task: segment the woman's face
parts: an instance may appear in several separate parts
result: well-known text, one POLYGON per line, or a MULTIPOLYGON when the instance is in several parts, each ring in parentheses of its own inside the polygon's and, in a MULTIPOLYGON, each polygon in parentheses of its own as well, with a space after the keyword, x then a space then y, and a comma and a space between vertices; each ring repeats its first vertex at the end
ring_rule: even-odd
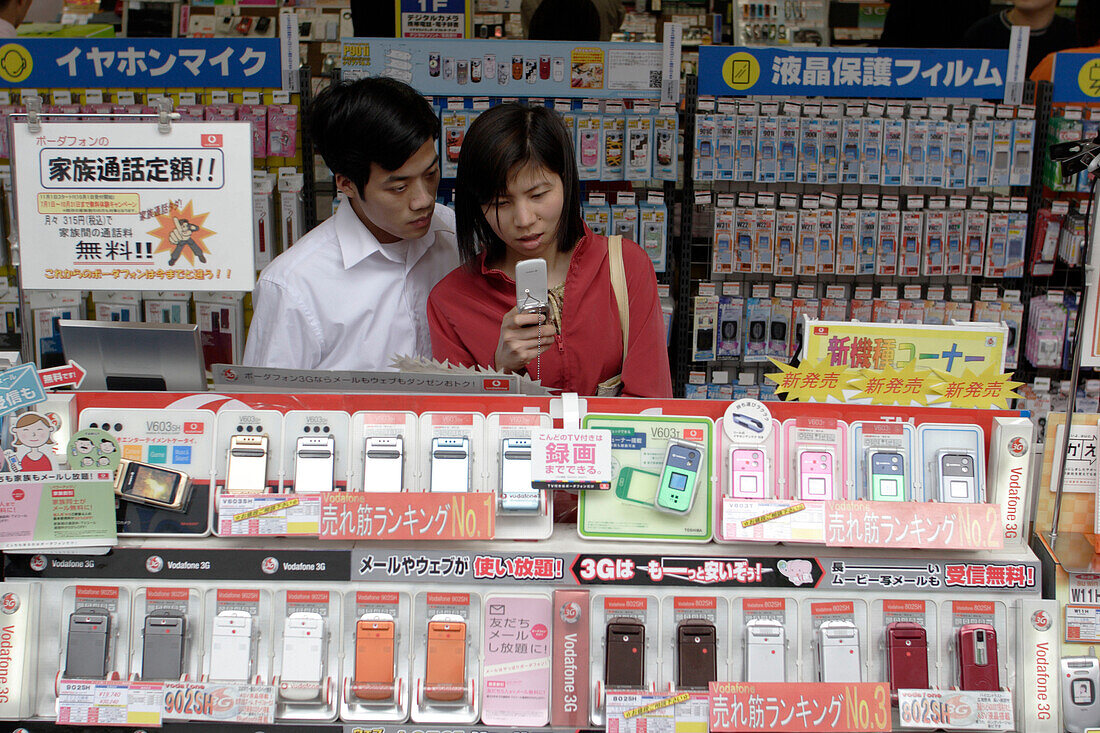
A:
POLYGON ((482 210, 492 230, 506 245, 506 260, 514 262, 539 257, 555 251, 557 246, 557 232, 562 216, 564 195, 561 177, 533 162, 510 172, 507 188, 497 199, 483 206, 482 210))
POLYGON ((41 422, 37 421, 23 427, 16 427, 13 432, 21 444, 28 447, 39 447, 46 444, 49 440, 51 433, 50 428, 41 422))

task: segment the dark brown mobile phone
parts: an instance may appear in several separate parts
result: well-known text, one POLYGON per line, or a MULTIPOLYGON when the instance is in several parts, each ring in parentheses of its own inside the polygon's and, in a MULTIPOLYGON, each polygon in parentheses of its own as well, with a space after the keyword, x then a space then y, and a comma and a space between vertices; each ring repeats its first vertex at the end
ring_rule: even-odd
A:
POLYGON ((677 689, 708 689, 710 682, 717 680, 716 646, 716 630, 713 624, 702 622, 683 622, 678 626, 677 639, 677 689))
POLYGON ((640 687, 644 686, 645 628, 643 624, 632 621, 613 621, 608 623, 606 633, 605 674, 604 679, 607 688, 625 688, 640 687))

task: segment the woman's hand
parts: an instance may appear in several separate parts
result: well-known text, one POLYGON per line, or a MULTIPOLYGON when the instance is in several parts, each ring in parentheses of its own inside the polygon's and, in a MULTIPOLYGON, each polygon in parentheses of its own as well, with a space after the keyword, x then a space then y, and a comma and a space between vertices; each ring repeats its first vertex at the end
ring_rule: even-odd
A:
POLYGON ((520 313, 517 308, 513 308, 503 317, 498 345, 495 355, 495 366, 498 371, 507 372, 515 372, 523 368, 549 347, 553 342, 557 332, 553 326, 545 322, 546 316, 541 313, 520 313))

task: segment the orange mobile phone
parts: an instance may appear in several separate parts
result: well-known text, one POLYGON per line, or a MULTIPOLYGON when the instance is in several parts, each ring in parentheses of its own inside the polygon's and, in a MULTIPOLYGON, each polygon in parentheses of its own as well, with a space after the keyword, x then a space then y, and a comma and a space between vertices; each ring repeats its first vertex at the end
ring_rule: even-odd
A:
POLYGON ((427 647, 425 683, 425 696, 429 699, 440 701, 454 701, 462 698, 465 691, 465 656, 466 622, 457 616, 441 615, 429 621, 427 647))
POLYGON ((395 629, 393 620, 380 614, 366 614, 357 621, 356 632, 355 674, 352 687, 352 691, 357 698, 365 700, 382 700, 392 698, 394 690, 394 649, 395 629))

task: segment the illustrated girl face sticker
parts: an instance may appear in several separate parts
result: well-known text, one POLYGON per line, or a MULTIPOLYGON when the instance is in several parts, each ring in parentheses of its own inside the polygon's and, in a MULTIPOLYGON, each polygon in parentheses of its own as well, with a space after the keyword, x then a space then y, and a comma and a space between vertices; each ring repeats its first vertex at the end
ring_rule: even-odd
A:
POLYGON ((14 445, 27 447, 33 450, 48 444, 53 444, 52 435, 54 431, 54 427, 46 417, 37 413, 26 413, 19 417, 12 429, 12 433, 15 437, 14 445))

